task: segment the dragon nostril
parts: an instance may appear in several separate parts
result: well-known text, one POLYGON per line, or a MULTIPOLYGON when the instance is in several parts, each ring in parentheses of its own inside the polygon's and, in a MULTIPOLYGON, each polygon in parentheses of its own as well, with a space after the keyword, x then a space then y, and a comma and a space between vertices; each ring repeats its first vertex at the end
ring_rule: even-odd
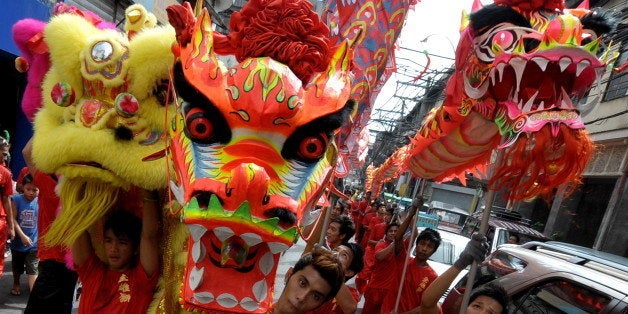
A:
POLYGON ((115 128, 115 138, 118 140, 128 141, 133 139, 133 133, 128 127, 122 126, 118 126, 120 127, 115 128))
POLYGON ((199 208, 204 209, 208 208, 211 196, 215 194, 212 193, 203 191, 197 191, 194 195, 198 203, 199 208))

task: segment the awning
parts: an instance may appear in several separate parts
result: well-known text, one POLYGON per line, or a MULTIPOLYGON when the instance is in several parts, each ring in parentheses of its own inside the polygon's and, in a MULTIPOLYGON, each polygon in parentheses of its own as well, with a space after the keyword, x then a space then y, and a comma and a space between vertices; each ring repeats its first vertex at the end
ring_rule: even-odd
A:
POLYGON ((530 227, 520 224, 491 217, 489 220, 489 225, 493 227, 498 227, 514 231, 518 233, 527 235, 535 237, 540 239, 549 240, 549 238, 544 235, 540 232, 530 227))

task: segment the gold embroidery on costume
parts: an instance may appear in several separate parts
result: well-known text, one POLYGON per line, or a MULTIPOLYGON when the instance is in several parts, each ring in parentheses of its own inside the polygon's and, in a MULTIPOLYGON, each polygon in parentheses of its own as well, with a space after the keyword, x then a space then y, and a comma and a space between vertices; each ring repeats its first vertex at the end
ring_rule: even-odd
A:
POLYGON ((126 303, 130 302, 131 298, 130 290, 130 286, 128 282, 128 277, 126 274, 122 274, 119 279, 118 281, 119 285, 118 289, 119 293, 119 302, 122 303, 126 303))

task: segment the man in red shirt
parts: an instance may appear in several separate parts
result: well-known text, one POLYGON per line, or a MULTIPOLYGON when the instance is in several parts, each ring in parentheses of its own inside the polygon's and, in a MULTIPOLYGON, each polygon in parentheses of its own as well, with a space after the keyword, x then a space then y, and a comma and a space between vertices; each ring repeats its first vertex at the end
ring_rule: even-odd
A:
POLYGON ((159 259, 158 242, 158 197, 142 190, 144 198, 141 220, 128 211, 120 209, 112 209, 104 223, 104 251, 107 261, 106 265, 94 252, 89 234, 86 230, 75 242, 72 246, 72 252, 76 269, 83 286, 81 298, 79 305, 79 314, 106 313, 145 313, 152 299, 158 278, 159 259))
POLYGON ((4 267, 6 241, 7 237, 13 240, 15 235, 14 231, 11 207, 9 198, 13 193, 13 187, 12 174, 5 166, 2 161, 0 164, 0 276, 2 275, 4 267))
MULTIPOLYGON (((401 293, 397 313, 418 313, 421 302, 421 297, 426 288, 438 277, 437 273, 431 268, 427 261, 440 245, 441 241, 440 234, 435 230, 428 228, 422 231, 418 236, 415 243, 416 256, 408 260, 403 282, 401 284, 401 293)), ((423 199, 420 197, 413 200, 410 211, 395 236, 394 249, 396 269, 396 284, 393 289, 388 292, 384 299, 381 313, 391 313, 395 308, 399 287, 399 283, 401 279, 407 255, 407 244, 404 240, 404 234, 414 217, 418 209, 422 207, 423 199)))
POLYGON ((350 202, 351 211, 351 215, 353 220, 355 224, 356 234, 356 242, 361 243, 362 235, 363 235, 363 231, 362 227, 363 219, 369 208, 370 203, 371 199, 371 193, 372 192, 368 191, 362 196, 361 200, 354 202, 350 202))
MULTIPOLYGON (((383 219, 378 217, 384 215, 380 213, 385 212, 385 204, 375 203, 367 212, 364 216, 362 222, 362 235, 360 244, 365 248, 370 237, 370 226, 375 225, 383 221, 383 219)), ((359 273, 355 280, 356 287, 360 293, 363 293, 370 276, 370 272, 367 265, 366 269, 359 273)))
POLYGON ((394 286, 397 282, 394 275, 395 273, 394 267, 395 263, 394 254, 394 240, 400 225, 394 222, 387 225, 385 232, 385 237, 379 241, 374 248, 374 263, 371 270, 371 275, 364 292, 365 301, 363 309, 363 313, 377 313, 380 311, 384 298, 390 290, 393 290, 394 286))
POLYGON ((347 243, 353 236, 355 232, 354 224, 348 216, 344 215, 339 216, 331 220, 325 234, 327 247, 333 250, 338 246, 342 244, 347 243))

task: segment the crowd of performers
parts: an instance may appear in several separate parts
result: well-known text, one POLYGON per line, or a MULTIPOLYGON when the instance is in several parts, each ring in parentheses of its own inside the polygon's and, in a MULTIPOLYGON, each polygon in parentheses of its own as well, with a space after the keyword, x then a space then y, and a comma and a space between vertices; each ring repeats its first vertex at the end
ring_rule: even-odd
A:
MULTIPOLYGON (((360 299, 365 298, 362 313, 392 313, 396 308, 398 313, 412 313, 420 309, 438 312, 436 303, 459 272, 475 260, 481 261, 487 249, 485 238, 474 238, 442 280, 437 280, 437 275, 427 261, 440 245, 441 240, 438 231, 428 228, 422 231, 415 240, 416 255, 409 260, 402 285, 400 281, 409 243, 407 230, 423 199, 417 198, 401 220, 397 204, 371 198, 370 191, 347 202, 339 198, 331 208, 330 219, 325 231, 323 245, 318 244, 324 224, 316 224, 315 230, 309 230, 308 244, 302 256, 284 277, 286 285, 272 309, 272 313, 356 313, 360 299), (355 278, 355 286, 346 284, 351 278, 355 278), (398 300, 399 286, 402 294, 398 300)), ((102 235, 107 261, 103 262, 97 257, 87 232, 80 237, 71 248, 71 259, 65 247, 49 247, 37 241, 38 235, 43 236, 59 209, 59 201, 54 191, 56 179, 33 168, 24 168, 16 183, 7 168, 9 160, 4 160, 0 172, 2 179, 2 209, 1 232, 14 242, 22 244, 32 256, 19 259, 22 265, 15 264, 20 251, 12 249, 15 281, 11 293, 17 295, 21 293, 19 277, 25 269, 29 279, 29 297, 25 313, 39 313, 46 310, 69 314, 72 310, 75 287, 78 281, 82 285, 78 313, 116 312, 123 313, 146 313, 157 284, 159 266, 158 249, 159 206, 162 196, 151 191, 141 190, 133 191, 142 197, 142 219, 124 210, 112 210, 103 224, 102 235), (35 203, 36 226, 26 236, 16 203, 25 195, 35 203), (21 192, 13 194, 15 184, 21 192)), ((485 307, 492 313, 506 312, 506 297, 504 291, 493 287, 485 296, 480 294, 471 299, 470 310, 485 307)), ((29 150, 28 144, 24 151, 27 161, 29 150)), ((321 217, 328 211, 326 206, 322 210, 321 217)))
MULTIPOLYGON (((303 233, 307 235, 308 243, 301 257, 285 276, 285 286, 278 299, 271 309, 271 313, 355 313, 362 297, 364 301, 363 313, 409 313, 439 313, 437 302, 458 273, 474 261, 482 261, 488 246, 484 237, 474 237, 456 263, 440 279, 427 261, 440 245, 441 239, 438 231, 426 228, 410 244, 408 228, 424 200, 417 198, 407 210, 400 210, 397 204, 373 198, 369 191, 355 194, 350 200, 337 199, 332 206, 321 208, 320 217, 325 217, 327 210, 331 210, 327 225, 320 220, 303 233), (406 263, 409 244, 415 247, 416 255, 406 263), (346 283, 354 277, 355 285, 346 283)), ((60 313, 72 313, 76 283, 81 285, 79 313, 145 313, 151 302, 159 274, 159 208, 164 196, 151 191, 138 189, 131 192, 141 198, 142 219, 124 210, 112 210, 107 216, 101 230, 106 261, 102 261, 97 257, 87 230, 69 249, 62 246, 48 247, 37 239, 43 237, 59 210, 59 200, 55 193, 56 178, 39 171, 32 165, 23 169, 15 181, 8 169, 8 154, 4 154, 0 171, 2 198, 0 232, 23 249, 12 248, 14 284, 10 294, 21 295, 20 276, 25 270, 28 277, 29 297, 25 313, 40 313, 45 310, 60 313), (33 204, 28 215, 22 214, 24 201, 33 204), (34 226, 23 218, 35 216, 34 226)), ((488 287, 472 297, 468 311, 483 309, 490 313, 505 313, 507 304, 505 292, 497 287, 488 287)), ((29 161, 30 148, 28 144, 23 150, 25 160, 29 161)), ((4 140, 3 150, 8 151, 8 141, 4 140)))

